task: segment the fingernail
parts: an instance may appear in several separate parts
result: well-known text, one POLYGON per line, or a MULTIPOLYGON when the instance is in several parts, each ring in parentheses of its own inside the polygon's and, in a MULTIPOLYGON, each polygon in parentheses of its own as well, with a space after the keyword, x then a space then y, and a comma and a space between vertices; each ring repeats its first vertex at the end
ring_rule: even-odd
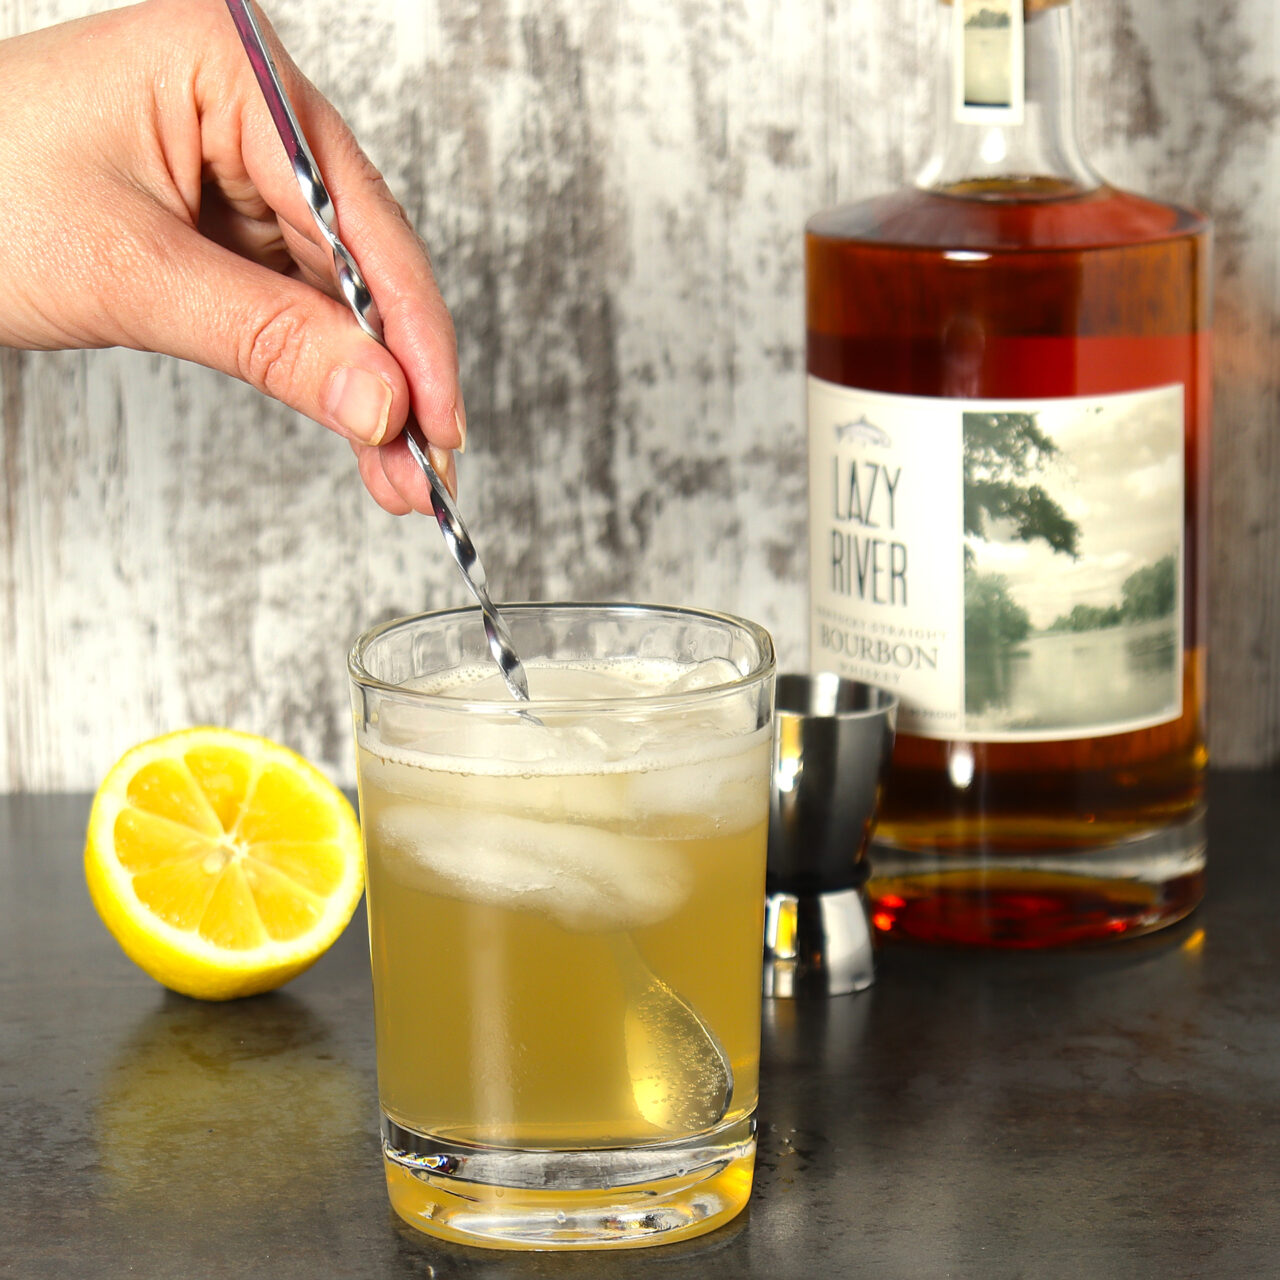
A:
POLYGON ((336 370, 329 379, 324 399, 324 408, 345 433, 369 445, 379 445, 386 433, 392 400, 392 388, 378 375, 359 367, 345 366, 336 370))
POLYGON ((428 443, 428 457, 432 465, 444 483, 451 496, 456 502, 457 496, 457 487, 456 466, 453 451, 428 443))
POLYGON ((455 422, 459 436, 459 443, 456 448, 458 453, 465 453, 467 432, 467 427, 465 411, 460 401, 455 407, 454 414, 455 422))

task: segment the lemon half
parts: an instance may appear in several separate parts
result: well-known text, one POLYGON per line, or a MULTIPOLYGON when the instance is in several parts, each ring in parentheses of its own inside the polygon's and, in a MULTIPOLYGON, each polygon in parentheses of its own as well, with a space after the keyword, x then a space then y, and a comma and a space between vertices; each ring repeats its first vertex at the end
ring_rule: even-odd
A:
POLYGON ((289 749, 263 738, 222 728, 200 727, 169 734, 132 748, 112 767, 95 796, 88 825, 85 860, 88 887, 97 911, 126 954, 155 980, 178 992, 202 999, 223 1000, 272 990, 306 969, 335 941, 352 916, 363 889, 361 841, 356 816, 346 798, 317 769, 289 749))

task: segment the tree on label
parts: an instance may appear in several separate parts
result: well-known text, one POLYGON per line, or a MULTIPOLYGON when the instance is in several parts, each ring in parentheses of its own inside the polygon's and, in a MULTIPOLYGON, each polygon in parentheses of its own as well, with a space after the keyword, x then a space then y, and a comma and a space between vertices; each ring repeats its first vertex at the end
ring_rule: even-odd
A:
POLYGON ((1154 563, 1136 571, 1127 578, 1122 587, 1124 617, 1136 622, 1171 616, 1176 608, 1177 594, 1177 564, 1174 555, 1166 555, 1154 563))
POLYGON ((1003 536, 1010 541, 1044 540, 1054 552, 1079 558, 1080 528, 1032 476, 1058 454, 1058 446, 1039 427, 1033 412, 971 412, 963 414, 963 513, 965 544, 965 710, 972 715, 1005 703, 1011 687, 1010 653, 1030 632, 1029 616, 1012 595, 1004 575, 979 573, 970 539, 990 540, 990 524, 997 520, 1012 527, 1003 536))
POLYGON ((1012 596, 1007 579, 998 573, 984 574, 966 567, 964 579, 965 685, 966 712, 974 714, 1004 702, 1009 690, 1010 675, 1008 655, 1013 646, 1025 639, 1031 630, 1029 614, 1012 596))
MULTIPOLYGON (((1035 414, 1024 412, 963 413, 963 515, 965 536, 989 541, 989 524, 993 519, 1012 523, 1011 540, 1027 542, 1041 538, 1055 551, 1078 558, 1080 528, 1041 485, 1029 482, 1031 476, 1059 453, 1058 446, 1038 427, 1035 414)), ((965 566, 973 565, 973 550, 966 543, 965 566)))

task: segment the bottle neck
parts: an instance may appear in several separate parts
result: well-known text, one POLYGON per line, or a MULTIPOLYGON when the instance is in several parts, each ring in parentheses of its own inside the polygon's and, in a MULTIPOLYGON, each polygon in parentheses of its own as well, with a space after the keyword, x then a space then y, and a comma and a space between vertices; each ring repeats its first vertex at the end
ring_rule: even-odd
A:
POLYGON ((1085 158, 1077 140, 1074 105, 1074 44, 1069 0, 1025 0, 1025 20, 1016 0, 1007 26, 980 4, 964 5, 964 0, 944 0, 940 5, 938 139, 915 184, 945 194, 998 199, 1055 198, 1090 191, 1102 183, 1085 158))

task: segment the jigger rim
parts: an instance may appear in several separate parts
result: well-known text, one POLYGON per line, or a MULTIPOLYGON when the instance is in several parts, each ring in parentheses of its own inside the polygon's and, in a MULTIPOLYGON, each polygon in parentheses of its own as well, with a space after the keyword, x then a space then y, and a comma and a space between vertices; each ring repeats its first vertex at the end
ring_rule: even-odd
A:
POLYGON ((894 710, 900 703, 899 695, 884 688, 827 671, 812 673, 779 672, 775 680, 775 715, 844 720, 879 717, 894 710))

